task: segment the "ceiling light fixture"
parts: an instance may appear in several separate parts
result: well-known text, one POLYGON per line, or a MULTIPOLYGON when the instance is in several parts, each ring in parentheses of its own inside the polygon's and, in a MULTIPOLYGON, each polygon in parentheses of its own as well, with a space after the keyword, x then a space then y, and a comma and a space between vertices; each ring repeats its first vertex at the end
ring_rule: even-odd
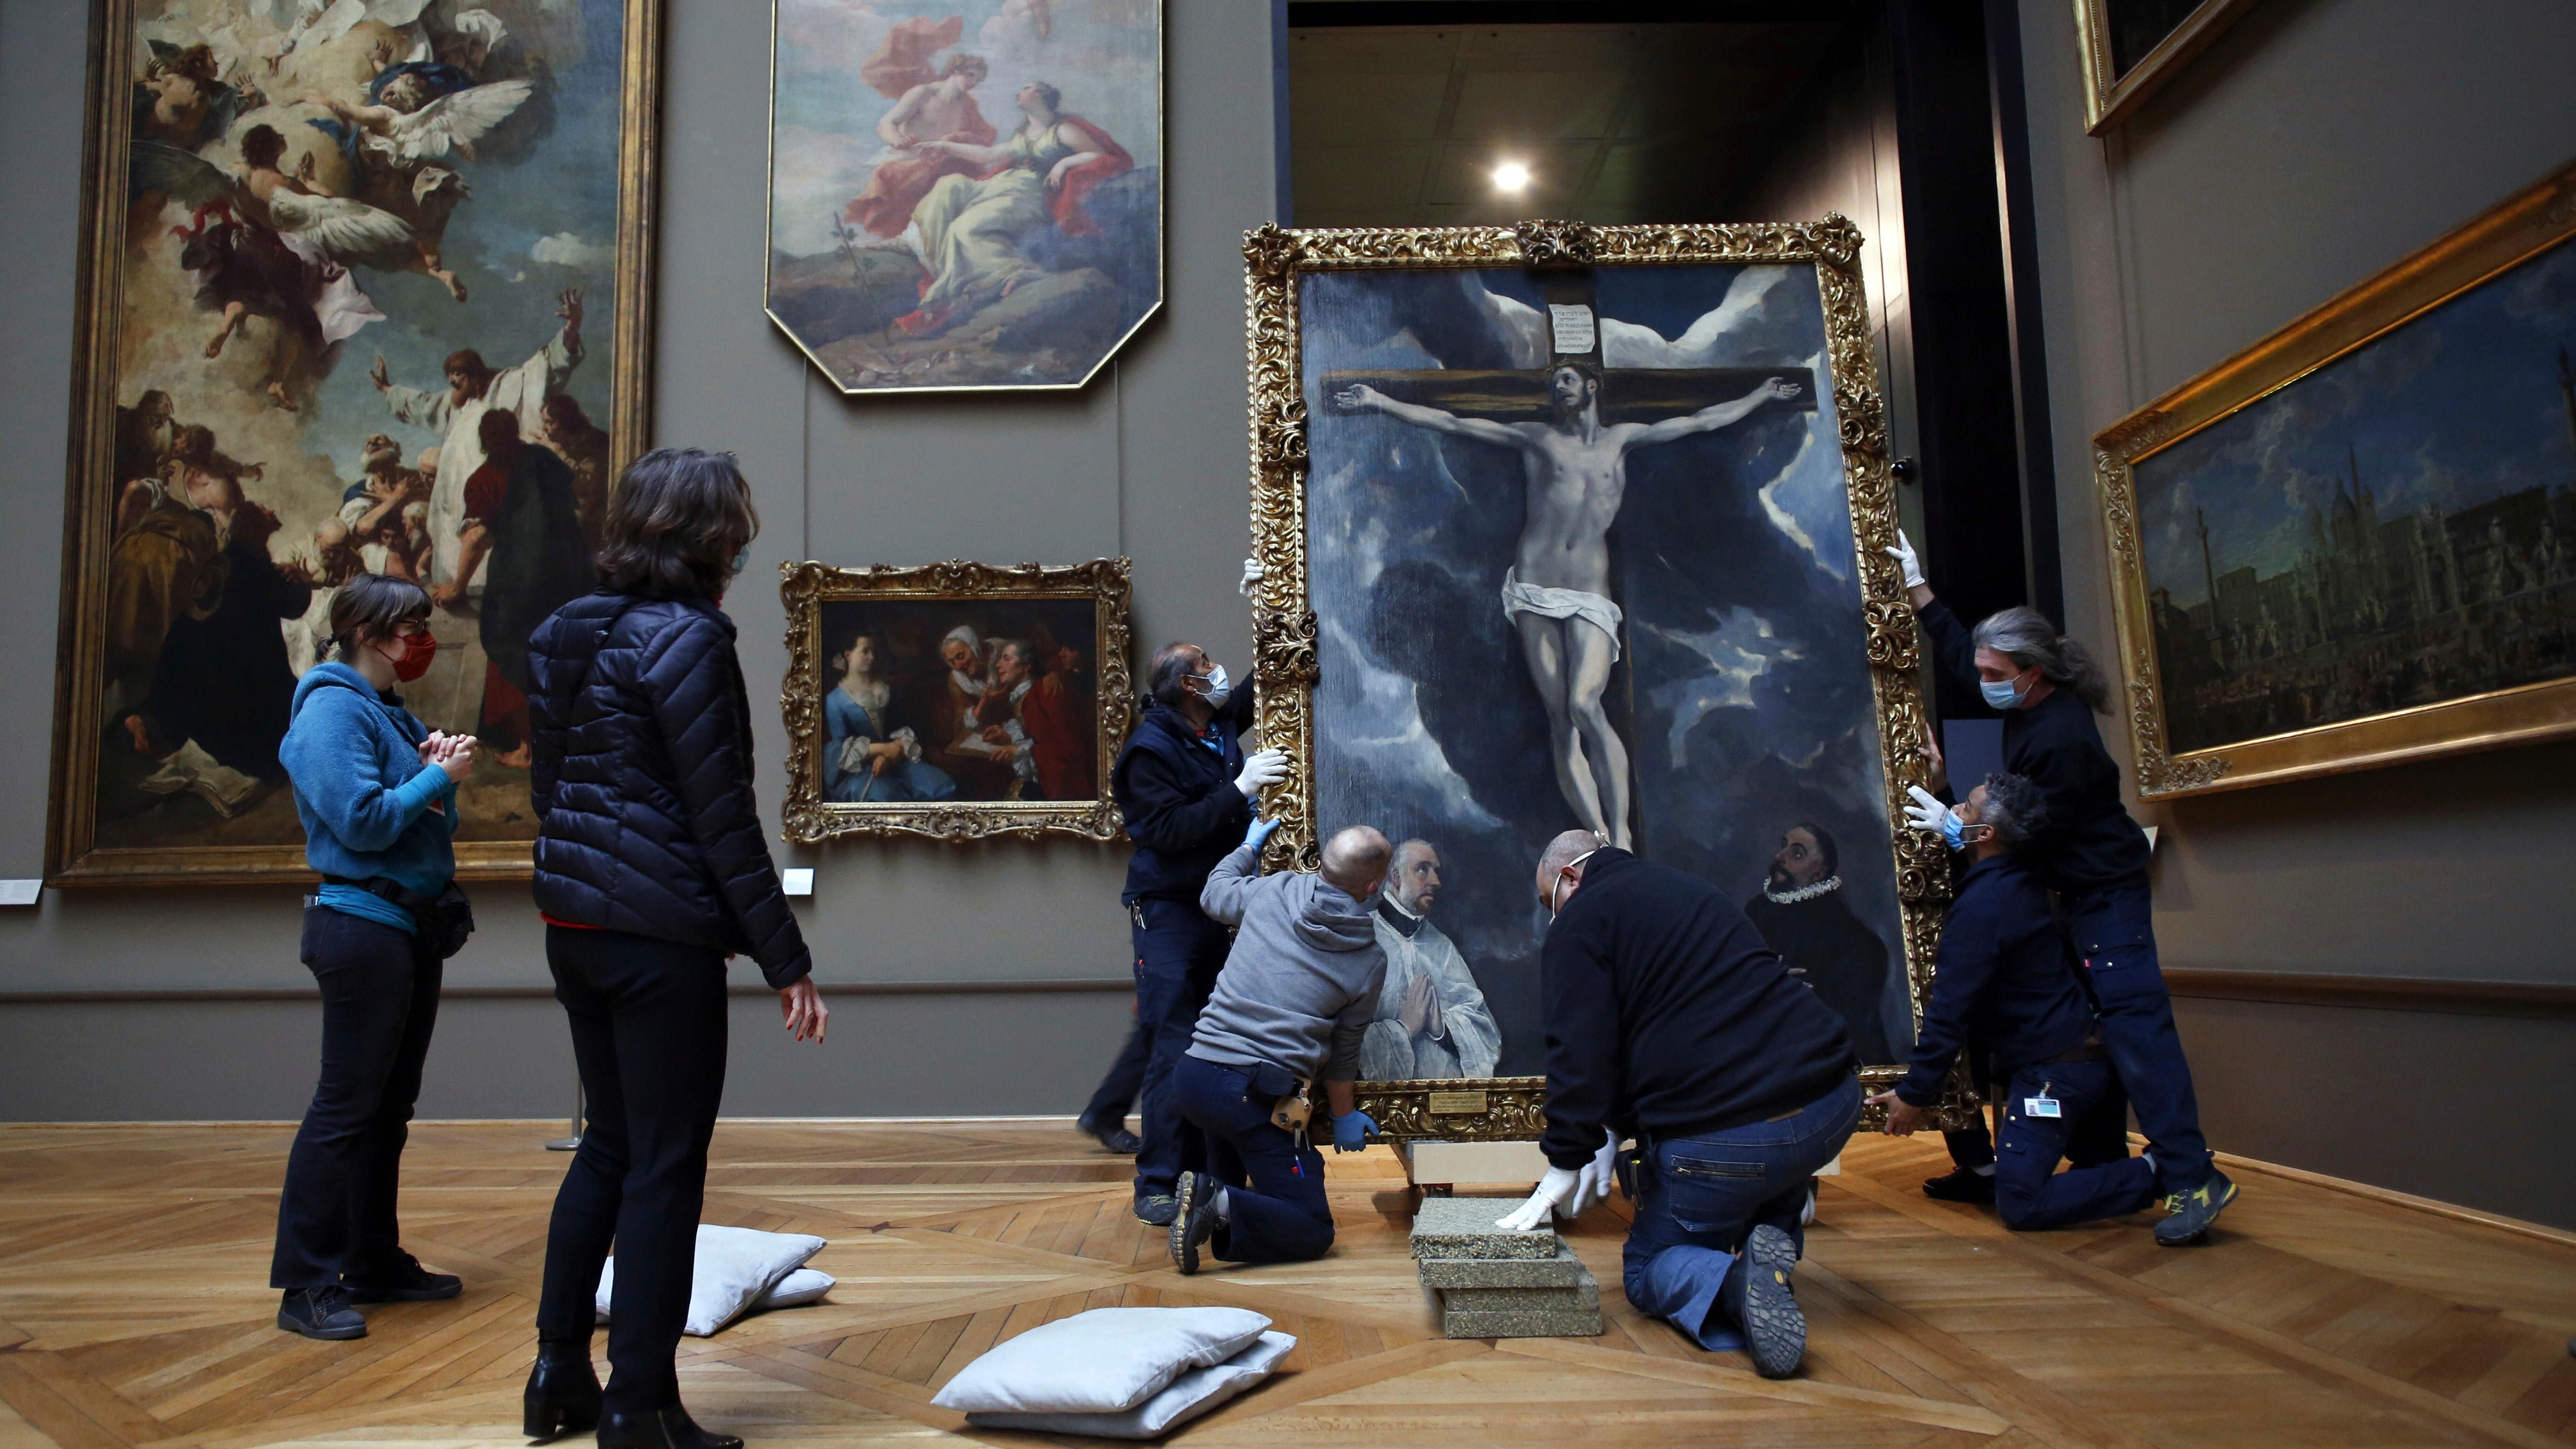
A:
POLYGON ((1528 168, 1519 162, 1504 162, 1496 167, 1492 174, 1493 183, 1498 190, 1517 192, 1526 188, 1531 178, 1528 168))

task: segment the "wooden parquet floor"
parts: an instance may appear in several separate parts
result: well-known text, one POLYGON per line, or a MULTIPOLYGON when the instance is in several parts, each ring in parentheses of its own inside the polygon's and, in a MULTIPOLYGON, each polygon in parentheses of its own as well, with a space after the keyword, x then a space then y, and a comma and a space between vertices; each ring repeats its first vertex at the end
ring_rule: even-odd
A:
MULTIPOLYGON (((1409 1194, 1385 1149, 1333 1164, 1339 1246, 1320 1263, 1178 1276, 1127 1207, 1126 1167, 1061 1127, 745 1124, 718 1131, 707 1220, 829 1237, 817 1264, 840 1280, 827 1303, 760 1316, 683 1347, 683 1391, 701 1421, 765 1444, 1032 1443, 1040 1436, 972 1432, 929 1397, 990 1345, 1053 1318, 1109 1304, 1232 1304, 1268 1313, 1300 1346, 1270 1382, 1175 1436, 1203 1446, 1653 1445, 2342 1446, 2576 1445, 2576 1248, 2256 1173, 2208 1247, 2160 1251, 2139 1221, 2035 1236, 2004 1233, 1986 1213, 1926 1201, 1914 1185, 1940 1166, 1937 1140, 1858 1139, 1827 1186, 1797 1285, 1812 1324, 1805 1375, 1772 1383, 1632 1312, 1617 1293, 1622 1203, 1603 1207, 1570 1234, 1602 1284, 1608 1331, 1597 1340, 1447 1341, 1438 1336, 1405 1250, 1409 1194)), ((321 1345, 276 1331, 265 1271, 288 1130, 274 1127, 0 1128, 0 1449, 295 1446, 404 1449, 513 1444, 549 1204, 566 1159, 541 1151, 542 1124, 416 1127, 404 1187, 408 1246, 469 1285, 456 1302, 373 1307, 367 1340, 321 1345)))

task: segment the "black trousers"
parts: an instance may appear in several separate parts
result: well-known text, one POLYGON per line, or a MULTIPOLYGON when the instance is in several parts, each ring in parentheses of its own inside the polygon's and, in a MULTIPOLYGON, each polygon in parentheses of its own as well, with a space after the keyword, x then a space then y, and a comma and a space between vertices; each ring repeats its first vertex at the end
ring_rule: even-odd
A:
POLYGON ((1133 1024, 1123 1047, 1081 1115, 1081 1121, 1096 1128, 1120 1127, 1132 1110, 1143 1085, 1155 1033, 1141 1009, 1140 999, 1133 1024))
POLYGON ((305 911, 300 959, 313 973, 324 997, 321 1066, 317 1086, 290 1152, 279 1212, 270 1286, 288 1291, 394 1275, 404 1263, 396 1208, 400 1162, 436 1019, 442 967, 413 937, 393 927, 320 905, 305 911))
POLYGON ((708 1148, 720 1104, 728 1045, 724 958, 721 952, 619 932, 548 926, 547 951, 558 999, 567 1011, 588 1114, 580 1145, 558 1194, 549 1229, 537 1329, 544 1338, 587 1340, 594 1325, 597 1284, 613 1243, 619 1262, 612 1293, 605 1406, 615 1412, 646 1412, 679 1404, 674 1358, 690 1299, 708 1148))

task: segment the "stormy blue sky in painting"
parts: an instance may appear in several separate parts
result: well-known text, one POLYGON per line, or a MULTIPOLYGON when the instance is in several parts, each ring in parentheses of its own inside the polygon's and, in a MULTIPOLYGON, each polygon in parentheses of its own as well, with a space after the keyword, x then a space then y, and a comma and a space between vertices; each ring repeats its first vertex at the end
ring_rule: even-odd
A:
POLYGON ((2208 596, 2194 511, 2206 513, 2213 570, 2220 575, 2250 564, 2265 578, 2293 565, 2308 537, 2308 509, 2325 513, 2356 470, 2385 520, 2429 505, 2444 513, 2537 486, 2564 487, 2576 480, 2576 454, 2560 383, 2561 349, 2576 348, 2576 247, 2559 245, 2384 335, 2271 396, 2138 463, 2135 473, 2148 579, 2186 607, 2208 596))
MULTIPOLYGON (((1838 836, 1849 904, 1892 948, 1898 919, 1848 511, 1813 270, 1708 266, 1598 270, 1599 313, 1676 340, 1724 304, 1727 322, 1690 366, 1813 368, 1827 395, 1816 412, 1771 406, 1724 431, 1630 454, 1628 492, 1611 543, 1628 655, 1612 676, 1610 710, 1633 758, 1642 854, 1705 877, 1738 901, 1754 896, 1783 830, 1812 819, 1838 836)), ((1490 326, 1493 296, 1538 308, 1543 300, 1523 272, 1308 275, 1301 294, 1310 436, 1308 583, 1322 633, 1322 680, 1316 692, 1319 824, 1375 823, 1398 839, 1420 834, 1442 852, 1446 885, 1435 917, 1459 944, 1504 1026, 1504 1074, 1541 1070, 1535 958, 1545 923, 1529 884, 1537 853, 1551 835, 1577 824, 1552 774, 1544 714, 1498 600, 1523 521, 1521 464, 1511 450, 1428 434, 1376 414, 1345 414, 1324 396, 1327 371, 1528 366, 1490 326)), ((1905 1019, 1901 985, 1891 968, 1889 1021, 1905 1019)), ((1619 385, 1619 348, 1613 344, 1608 390, 1619 385)))

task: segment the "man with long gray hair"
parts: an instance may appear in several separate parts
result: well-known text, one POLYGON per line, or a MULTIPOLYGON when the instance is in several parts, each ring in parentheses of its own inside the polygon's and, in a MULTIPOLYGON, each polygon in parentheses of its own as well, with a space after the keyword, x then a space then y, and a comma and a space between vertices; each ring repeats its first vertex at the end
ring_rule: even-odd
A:
MULTIPOLYGON (((1988 617, 1971 633, 1933 596, 1912 546, 1901 534, 1893 555, 1930 648, 1940 665, 2002 713, 2005 770, 2036 785, 2045 798, 2047 821, 2024 848, 2058 898, 2100 1011, 2102 1038, 2145 1135, 2170 1217, 2156 1227, 2157 1242, 2176 1247, 2201 1240, 2238 1188, 2215 1168, 2199 1124, 2191 1075, 2161 973, 2151 924, 2148 841, 2121 800, 2121 768, 2104 747, 2094 715, 2109 711, 2109 683, 2086 649, 2032 608, 2017 606, 1988 617)), ((1943 835, 1958 850, 1965 823, 1957 812, 1916 786, 1908 814, 1915 828, 1943 835)))

